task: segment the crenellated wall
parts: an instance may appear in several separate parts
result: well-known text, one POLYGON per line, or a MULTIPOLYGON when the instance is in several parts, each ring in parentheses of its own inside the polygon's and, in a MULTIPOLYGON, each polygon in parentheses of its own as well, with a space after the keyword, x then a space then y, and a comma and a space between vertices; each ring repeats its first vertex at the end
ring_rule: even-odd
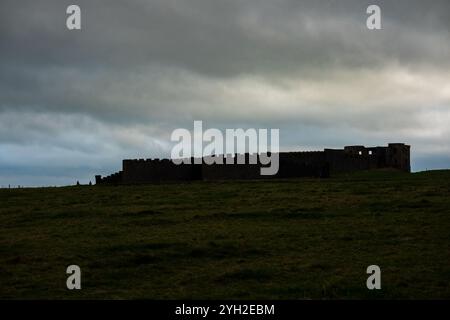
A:
POLYGON ((148 160, 141 159, 139 160, 123 160, 123 171, 122 182, 126 184, 141 183, 145 183, 149 181, 180 181, 201 180, 201 165, 189 164, 176 165, 171 160, 165 159, 146 159, 148 160))
POLYGON ((259 155, 238 155, 216 156, 221 157, 224 164, 193 164, 195 159, 191 158, 191 164, 183 164, 177 165, 168 159, 155 159, 123 160, 123 170, 104 178, 96 175, 96 184, 139 184, 166 181, 220 180, 270 179, 277 178, 316 177, 328 177, 332 174, 362 170, 368 170, 380 168, 392 168, 410 173, 410 146, 400 143, 392 143, 385 147, 375 147, 367 148, 363 146, 347 146, 342 149, 326 149, 322 151, 300 152, 289 152, 279 153, 279 170, 277 174, 272 176, 262 176, 260 172, 259 155), (235 164, 238 156, 245 157, 245 164, 235 164), (234 161, 234 165, 225 165, 227 156, 234 161), (257 164, 250 164, 249 157, 256 157, 257 164))

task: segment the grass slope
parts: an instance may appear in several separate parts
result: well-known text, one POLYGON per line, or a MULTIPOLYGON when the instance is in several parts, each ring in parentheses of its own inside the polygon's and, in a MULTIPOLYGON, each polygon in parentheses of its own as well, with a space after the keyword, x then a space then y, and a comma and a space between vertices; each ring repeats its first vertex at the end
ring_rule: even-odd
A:
POLYGON ((235 299, 384 298, 450 298, 450 170, 410 174, 387 172, 367 172, 324 180, 311 179, 276 181, 167 184, 144 186, 104 187, 78 187, 0 190, 0 298, 124 299, 135 298, 168 299, 184 298, 207 299, 231 298, 235 299), (373 264, 380 265, 382 272, 382 290, 369 291, 366 287, 366 267, 373 264), (82 290, 66 290, 66 266, 78 264, 82 270, 82 290))

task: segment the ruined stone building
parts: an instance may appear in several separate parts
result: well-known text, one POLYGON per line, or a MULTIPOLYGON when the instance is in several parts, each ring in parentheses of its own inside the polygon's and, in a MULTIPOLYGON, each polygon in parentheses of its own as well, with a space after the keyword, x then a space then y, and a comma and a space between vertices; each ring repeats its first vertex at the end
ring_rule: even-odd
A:
MULTIPOLYGON (((374 169, 391 168, 410 173, 410 146, 402 143, 391 143, 386 147, 347 146, 342 149, 327 149, 323 151, 301 152, 279 152, 279 170, 277 174, 272 176, 262 176, 260 172, 261 164, 249 164, 249 160, 242 164, 218 164, 208 165, 204 163, 195 165, 193 160, 188 164, 175 165, 170 159, 123 160, 123 170, 106 177, 96 176, 96 184, 140 184, 169 181, 218 180, 264 179, 308 177, 328 177, 332 174, 374 169)), ((251 156, 246 154, 246 161, 251 156)))

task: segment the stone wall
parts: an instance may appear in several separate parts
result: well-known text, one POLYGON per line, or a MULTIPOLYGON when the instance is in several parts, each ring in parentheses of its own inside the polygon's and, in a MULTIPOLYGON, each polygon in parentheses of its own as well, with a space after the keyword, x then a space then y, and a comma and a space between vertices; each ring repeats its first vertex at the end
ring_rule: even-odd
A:
POLYGON ((319 177, 328 177, 333 174, 347 172, 385 168, 392 168, 410 173, 410 146, 400 143, 392 143, 385 147, 377 147, 367 148, 363 146, 347 146, 342 149, 327 149, 323 151, 305 152, 291 152, 279 153, 279 170, 277 174, 272 176, 264 176, 260 175, 261 164, 249 164, 249 158, 253 156, 258 160, 257 155, 251 155, 247 154, 238 156, 245 157, 245 164, 236 164, 237 156, 229 155, 225 157, 221 156, 224 164, 227 157, 233 159, 235 164, 231 165, 219 164, 193 164, 195 159, 191 158, 191 164, 184 164, 176 165, 169 159, 123 160, 123 170, 107 177, 96 176, 96 184, 134 184, 151 183, 165 181, 221 180, 271 179, 278 178, 319 177))

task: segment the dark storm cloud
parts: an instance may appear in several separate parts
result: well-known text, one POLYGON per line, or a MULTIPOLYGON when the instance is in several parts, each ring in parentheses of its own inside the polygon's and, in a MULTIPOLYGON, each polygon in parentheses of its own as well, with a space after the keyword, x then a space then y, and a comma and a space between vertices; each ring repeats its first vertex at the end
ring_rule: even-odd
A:
MULTIPOLYGON (((3 180, 14 180, 14 172, 24 177, 23 167, 53 166, 68 158, 67 166, 83 168, 86 177, 124 157, 168 155, 170 131, 181 126, 191 128, 193 119, 204 120, 210 127, 279 127, 282 132, 282 146, 289 149, 334 147, 354 143, 381 144, 394 140, 412 143, 414 151, 421 156, 420 166, 433 155, 437 157, 449 153, 448 129, 450 94, 450 1, 342 1, 239 0, 217 1, 206 0, 96 1, 2 0, 0 8, 0 168, 12 168, 3 180), (82 12, 82 31, 68 31, 65 27, 66 7, 74 3, 80 5, 82 12), (368 4, 379 4, 382 10, 383 31, 368 31, 365 25, 368 4)), ((42 181, 54 181, 46 174, 42 181)))
POLYGON ((427 63, 423 56, 442 60, 447 63, 449 32, 450 4, 446 1, 273 1, 248 0, 219 1, 199 0, 182 1, 164 0, 140 1, 77 1, 83 10, 83 32, 76 33, 65 31, 65 9, 70 1, 21 1, 2 1, 2 55, 25 64, 59 66, 128 68, 157 63, 181 67, 197 72, 218 76, 267 72, 284 73, 319 66, 359 66, 387 62, 385 58, 398 59, 416 63, 427 63), (383 22, 389 30, 369 35, 365 26, 365 10, 370 3, 379 3, 383 9, 383 22), (414 37, 421 35, 437 42, 431 47, 414 37))

